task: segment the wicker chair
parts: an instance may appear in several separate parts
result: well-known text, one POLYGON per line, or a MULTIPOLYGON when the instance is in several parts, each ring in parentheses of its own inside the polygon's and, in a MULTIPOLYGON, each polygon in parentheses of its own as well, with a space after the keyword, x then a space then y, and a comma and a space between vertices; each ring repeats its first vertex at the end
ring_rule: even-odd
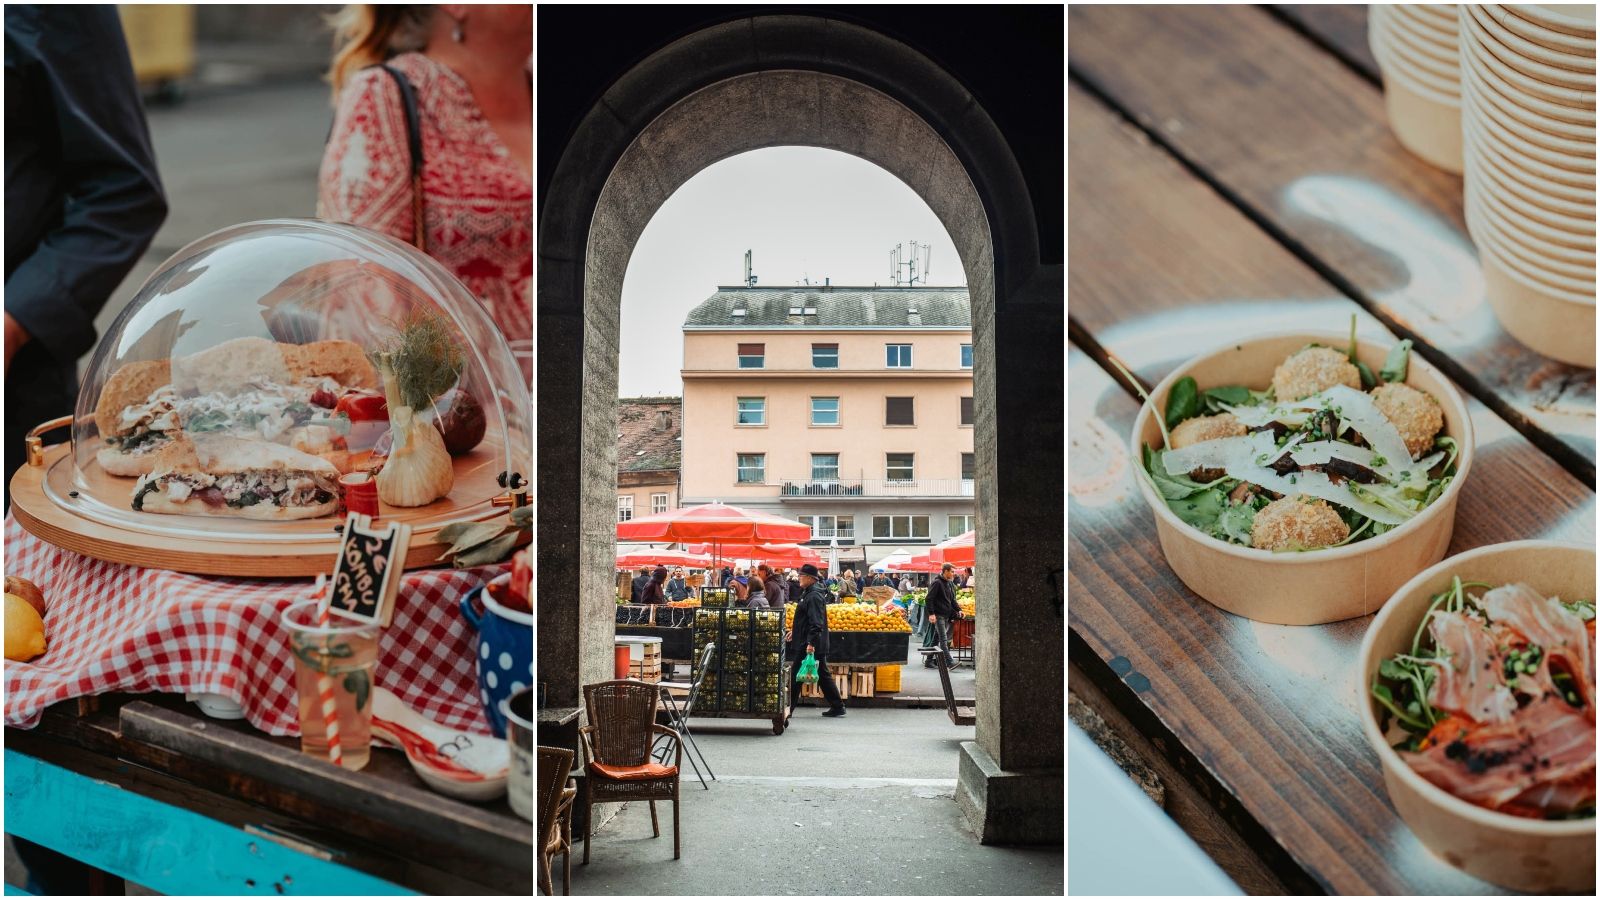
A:
POLYGON ((559 852, 563 857, 564 894, 570 895, 571 867, 571 813, 577 790, 568 786, 574 755, 572 751, 561 748, 539 746, 537 767, 542 789, 538 796, 538 820, 541 824, 543 837, 539 845, 540 858, 539 885, 547 895, 554 895, 551 867, 554 856, 559 852))
POLYGON ((597 803, 648 800, 654 837, 660 836, 655 800, 673 801, 674 860, 680 858, 679 809, 682 744, 676 731, 655 722, 660 693, 657 685, 631 680, 602 682, 583 687, 589 724, 580 729, 580 741, 585 754, 584 805, 586 814, 584 864, 588 864, 592 840, 593 806, 597 803), (673 743, 673 763, 668 765, 652 760, 652 746, 661 735, 673 743))

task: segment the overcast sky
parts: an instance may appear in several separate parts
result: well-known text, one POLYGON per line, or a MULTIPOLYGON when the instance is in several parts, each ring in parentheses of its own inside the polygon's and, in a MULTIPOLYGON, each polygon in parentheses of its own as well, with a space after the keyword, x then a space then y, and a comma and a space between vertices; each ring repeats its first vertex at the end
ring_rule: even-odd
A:
POLYGON ((874 164, 844 153, 805 147, 778 147, 742 154, 707 167, 671 196, 647 225, 629 262, 622 294, 620 396, 681 395, 682 325, 689 311, 721 286, 742 283, 744 250, 752 250, 758 286, 785 286, 831 279, 833 285, 890 285, 890 252, 896 243, 932 244, 929 285, 965 285, 965 277, 949 236, 927 205, 907 185, 874 164))

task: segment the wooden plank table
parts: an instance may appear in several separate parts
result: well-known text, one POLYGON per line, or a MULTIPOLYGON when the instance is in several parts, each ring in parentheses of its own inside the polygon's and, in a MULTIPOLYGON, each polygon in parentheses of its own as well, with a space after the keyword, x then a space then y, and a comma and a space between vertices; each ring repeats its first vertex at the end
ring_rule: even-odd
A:
POLYGON ((7 755, 18 754, 36 777, 13 783, 13 765, 7 764, 7 831, 76 857, 167 893, 300 893, 313 876, 338 889, 316 893, 368 893, 386 883, 424 894, 532 894, 532 824, 512 813, 504 797, 483 805, 454 800, 427 789, 399 751, 374 748, 369 765, 355 773, 301 755, 298 738, 269 737, 245 722, 211 719, 174 694, 101 696, 96 709, 80 715, 71 701, 49 708, 35 729, 5 729, 7 755), (161 865, 161 855, 129 853, 142 839, 104 828, 101 819, 60 828, 40 817, 11 819, 13 795, 39 801, 58 794, 79 797, 109 785, 136 801, 114 803, 129 827, 160 827, 169 839, 192 838, 196 845, 238 844, 237 853, 216 852, 206 858, 207 872, 238 882, 204 886, 192 872, 161 865), (303 884, 286 887, 281 876, 292 872, 303 884))
POLYGON ((1498 894, 1500 891, 1433 858, 1394 812, 1357 718, 1356 651, 1371 617, 1316 627, 1267 626, 1224 613, 1189 591, 1164 561, 1127 447, 1139 401, 1109 365, 1113 356, 1150 385, 1189 358, 1242 335, 1293 328, 1344 329, 1354 313, 1364 334, 1410 336, 1467 396, 1478 452, 1460 500, 1450 554, 1491 543, 1538 537, 1594 543, 1593 373, 1544 361, 1505 336, 1471 288, 1477 265, 1461 224, 1460 181, 1409 157, 1388 134, 1378 87, 1334 49, 1351 41, 1351 12, 1169 7, 1072 7, 1069 20, 1069 643, 1075 692, 1100 698, 1209 804, 1234 837, 1207 836, 1208 848, 1248 848, 1258 859, 1243 863, 1212 853, 1248 889, 1270 888, 1251 867, 1262 866, 1289 892, 1498 894), (1392 234, 1372 231, 1357 210, 1412 222, 1392 234))

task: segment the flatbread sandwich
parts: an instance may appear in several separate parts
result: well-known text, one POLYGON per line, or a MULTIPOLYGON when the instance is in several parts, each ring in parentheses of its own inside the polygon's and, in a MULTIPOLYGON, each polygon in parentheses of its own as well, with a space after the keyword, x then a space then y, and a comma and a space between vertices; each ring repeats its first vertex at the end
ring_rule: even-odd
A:
POLYGON ((313 518, 336 513, 340 506, 339 471, 326 459, 276 443, 224 435, 200 435, 193 438, 180 434, 149 455, 154 471, 140 477, 133 491, 132 508, 151 513, 236 517, 261 520, 285 520, 313 518))

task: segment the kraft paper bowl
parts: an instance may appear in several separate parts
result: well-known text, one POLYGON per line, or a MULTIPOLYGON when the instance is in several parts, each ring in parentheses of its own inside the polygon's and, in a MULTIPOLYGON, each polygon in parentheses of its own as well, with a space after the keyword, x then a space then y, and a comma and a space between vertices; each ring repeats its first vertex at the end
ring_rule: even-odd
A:
POLYGON ((1594 124, 1582 125, 1555 118, 1525 107, 1493 87, 1472 67, 1468 66, 1462 72, 1463 93, 1481 104, 1483 111, 1495 118, 1501 125, 1526 135, 1530 140, 1540 145, 1576 155, 1594 156, 1595 142, 1594 124))
POLYGON ((1570 36, 1594 41, 1596 35, 1595 12, 1593 6, 1569 5, 1536 5, 1506 4, 1501 7, 1514 15, 1536 26, 1570 36))
POLYGON ((1523 107, 1561 121, 1592 128, 1596 121, 1596 113, 1592 106, 1587 109, 1555 102, 1535 95, 1511 82, 1487 65, 1479 61, 1464 50, 1461 66, 1464 71, 1469 70, 1498 93, 1523 107))
POLYGON ((1585 76, 1593 80, 1596 69, 1594 56, 1592 52, 1587 55, 1552 49, 1524 38, 1506 28, 1489 13, 1483 5, 1462 5, 1482 32, 1499 45, 1496 49, 1504 48, 1518 59, 1542 70, 1550 70, 1569 78, 1575 75, 1581 80, 1585 76))
MULTIPOLYGON (((1474 452, 1473 431, 1467 409, 1457 389, 1418 353, 1410 353, 1406 383, 1436 397, 1444 413, 1444 433, 1454 437, 1460 446, 1456 475, 1441 496, 1409 522, 1385 534, 1343 547, 1311 551, 1278 553, 1222 542, 1184 523, 1168 507, 1144 474, 1136 474, 1140 492, 1153 513, 1160 545, 1171 568, 1192 591, 1223 610, 1255 621, 1292 625, 1323 624, 1372 613, 1405 581, 1443 557, 1452 535, 1458 495, 1469 474, 1474 452)), ((1152 402, 1142 406, 1134 424, 1131 449, 1142 471, 1144 445, 1161 446, 1162 437, 1154 411, 1164 410, 1168 393, 1179 378, 1194 377, 1201 389, 1235 384, 1263 390, 1270 382, 1275 368, 1293 353, 1314 342, 1337 348, 1348 347, 1349 332, 1290 332, 1249 338, 1201 356, 1175 369, 1151 393, 1152 402)), ((1380 370, 1392 344, 1358 337, 1358 357, 1376 372, 1380 370)))
POLYGON ((1468 178, 1478 179, 1486 189, 1494 190, 1514 205, 1531 205, 1570 216, 1594 218, 1595 206, 1593 193, 1570 189, 1560 192, 1547 189, 1552 183, 1540 181, 1537 177, 1515 172, 1470 140, 1464 142, 1464 155, 1468 178))
POLYGON ((1503 887, 1537 894, 1593 892, 1595 875, 1595 820, 1545 821, 1515 817, 1469 804, 1422 778, 1394 750, 1379 726, 1380 711, 1369 690, 1382 660, 1408 649, 1432 596, 1450 588, 1454 576, 1496 585, 1521 581, 1546 594, 1571 599, 1595 597, 1595 548, 1547 541, 1522 541, 1481 547, 1444 560, 1414 577, 1396 592, 1368 628, 1359 653, 1357 692, 1363 731, 1380 760, 1388 795, 1398 814, 1429 850, 1446 862, 1474 876, 1503 887))
POLYGON ((1440 95, 1435 99, 1454 104, 1459 104, 1460 85, 1458 72, 1451 72, 1447 77, 1435 69, 1417 62, 1416 55, 1397 45, 1387 31, 1381 28, 1374 28, 1369 34, 1369 46, 1380 65, 1386 89, 1392 82, 1402 82, 1414 92, 1440 95))
POLYGON ((1406 4, 1374 5, 1369 8, 1369 16, 1380 11, 1386 19, 1385 25, 1398 30, 1402 29, 1417 37, 1430 41, 1434 46, 1454 52, 1458 44, 1458 26, 1456 16, 1452 13, 1447 16, 1429 13, 1435 7, 1406 4))
POLYGON ((1462 65, 1472 64, 1488 70, 1516 89, 1539 99, 1555 104, 1570 106, 1583 110, 1595 111, 1596 97, 1592 84, 1585 90, 1549 83, 1530 76, 1507 64, 1483 45, 1479 37, 1473 33, 1463 33, 1462 38, 1462 65))
POLYGON ((1549 166, 1491 137, 1477 125, 1474 117, 1469 116, 1462 119, 1463 145, 1471 145, 1493 157, 1503 172, 1517 176, 1525 182, 1571 201, 1592 201, 1596 188, 1595 172, 1591 171, 1587 173, 1549 166))
POLYGON ((1480 265, 1485 284, 1486 299, 1500 324, 1514 339, 1540 354, 1570 365, 1591 368, 1595 367, 1595 339, 1596 307, 1592 296, 1587 300, 1573 299, 1567 294, 1542 285, 1517 272, 1499 259, 1494 251, 1480 252, 1480 265))
POLYGON ((1517 15, 1504 6, 1491 4, 1482 7, 1492 18, 1505 29, 1524 39, 1549 49, 1571 54, 1595 56, 1596 45, 1592 32, 1588 37, 1576 36, 1550 29, 1517 15))
POLYGON ((1470 43, 1516 71, 1545 85, 1565 88, 1582 92, 1593 92, 1595 88, 1595 75, 1593 69, 1583 73, 1566 69, 1528 57, 1501 42, 1473 14, 1463 15, 1462 30, 1463 40, 1470 43))
POLYGON ((1530 279, 1543 289, 1555 296, 1578 302, 1589 302, 1592 296, 1596 270, 1593 256, 1586 265, 1554 260, 1507 236, 1499 225, 1485 218, 1474 206, 1467 214, 1468 231, 1474 244, 1481 252, 1492 252, 1500 262, 1509 264, 1517 273, 1530 279))
MULTIPOLYGON (((1391 14, 1381 17, 1382 37, 1389 49, 1437 76, 1452 81, 1458 78, 1459 68, 1457 45, 1455 37, 1439 40, 1413 29, 1406 21, 1391 14)), ((1386 7, 1372 7, 1372 9, 1386 9, 1386 7)))

